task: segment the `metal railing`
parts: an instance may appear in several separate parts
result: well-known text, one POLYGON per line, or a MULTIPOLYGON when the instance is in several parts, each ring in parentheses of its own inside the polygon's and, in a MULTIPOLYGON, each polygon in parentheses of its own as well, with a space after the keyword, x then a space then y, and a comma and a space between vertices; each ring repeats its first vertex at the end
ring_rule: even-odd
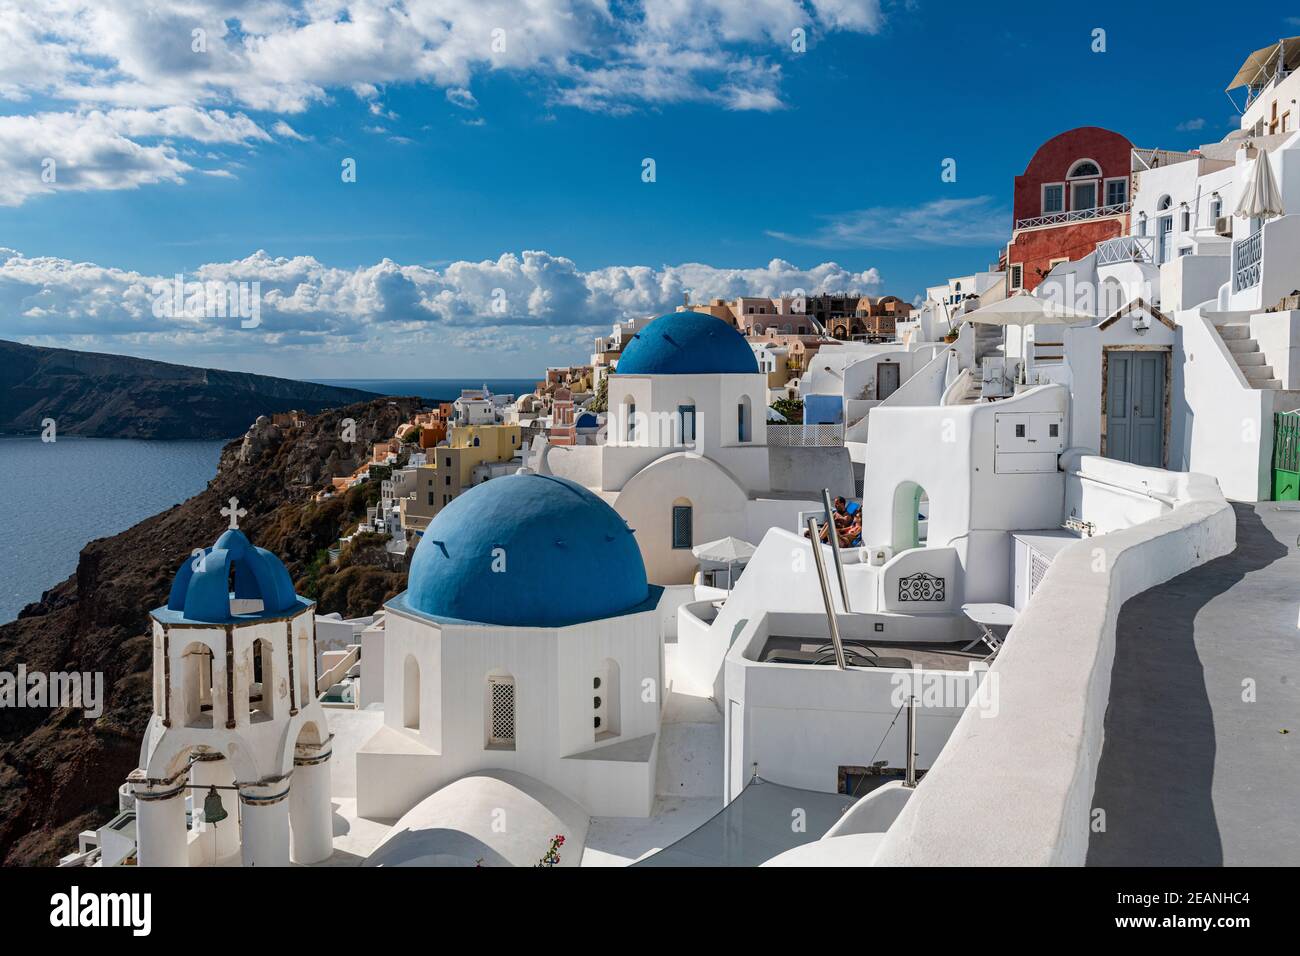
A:
POLYGON ((809 425, 793 424, 769 424, 766 429, 767 445, 775 447, 831 447, 842 446, 844 442, 844 424, 813 424, 809 425))
POLYGON ((1055 225, 1088 220, 1123 214, 1128 212, 1132 204, 1128 202, 1105 206, 1101 206, 1085 209, 1065 211, 1032 218, 1017 220, 1014 225, 1014 229, 1032 228, 1051 225, 1055 225))
POLYGON ((1122 236, 1098 243, 1096 247, 1097 257, 1096 262, 1098 266, 1131 262, 1153 263, 1155 253, 1155 237, 1145 236, 1122 236))
POLYGON ((1233 291, 1237 292, 1254 287, 1260 283, 1261 279, 1263 229, 1250 236, 1233 244, 1233 291))

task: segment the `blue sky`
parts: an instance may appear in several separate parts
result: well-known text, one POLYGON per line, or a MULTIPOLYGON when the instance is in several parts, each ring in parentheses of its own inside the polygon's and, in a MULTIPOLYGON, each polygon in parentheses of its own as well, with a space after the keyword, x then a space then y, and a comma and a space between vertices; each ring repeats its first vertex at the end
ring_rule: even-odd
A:
POLYGON ((875 2, 871 0, 573 0, 316 4, 307 11, 289 0, 186 0, 150 23, 126 3, 56 11, 51 0, 0 19, 0 337, 301 377, 524 375, 587 356, 592 335, 624 314, 668 309, 682 298, 825 287, 904 295, 993 262, 1009 228, 1011 183, 1040 142, 1073 125, 1107 125, 1142 146, 1186 148, 1220 139, 1233 125, 1234 109, 1222 90, 1248 52, 1300 27, 1280 5, 1255 5, 1252 17, 1227 16, 1223 5, 1096 3, 1077 9, 1033 3, 875 2), (155 283, 176 275, 260 283, 260 325, 244 330, 237 320, 157 314, 155 283), (791 50, 791 28, 806 30, 806 52, 791 50), (957 182, 940 180, 946 157, 957 160, 957 182), (341 181, 343 159, 356 160, 356 182, 341 181), (643 159, 655 160, 655 182, 642 182, 643 159), (1095 28, 1105 29, 1105 53, 1092 52, 1095 28), (194 23, 204 30, 205 50, 192 50, 194 23), (485 49, 501 28, 506 50, 485 49), (52 158, 54 182, 40 179, 52 158))

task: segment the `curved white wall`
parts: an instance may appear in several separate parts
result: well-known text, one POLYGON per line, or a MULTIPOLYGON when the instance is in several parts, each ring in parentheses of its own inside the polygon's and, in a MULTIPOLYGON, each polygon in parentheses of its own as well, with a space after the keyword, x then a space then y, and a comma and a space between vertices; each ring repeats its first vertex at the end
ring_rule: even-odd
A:
POLYGON ((991 724, 971 708, 962 716, 947 745, 888 834, 874 861, 882 865, 1082 865, 1087 851, 1091 803, 1103 740, 1118 613, 1126 599, 1235 548, 1235 518, 1213 479, 1198 474, 1175 474, 1086 457, 1077 464, 1082 473, 1102 471, 1108 480, 1121 478, 1135 489, 1161 475, 1171 493, 1172 507, 1158 518, 1101 536, 1077 541, 1058 554, 992 667, 998 678, 998 715, 991 724))

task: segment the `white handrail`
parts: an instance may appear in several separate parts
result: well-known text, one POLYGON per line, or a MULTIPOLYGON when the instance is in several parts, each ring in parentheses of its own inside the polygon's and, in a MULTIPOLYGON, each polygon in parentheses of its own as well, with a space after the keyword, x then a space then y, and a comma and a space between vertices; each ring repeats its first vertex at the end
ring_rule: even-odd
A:
POLYGON ((324 674, 319 676, 317 682, 317 695, 323 694, 340 681, 347 673, 350 668, 359 661, 361 653, 361 645, 350 645, 349 653, 332 667, 324 674))

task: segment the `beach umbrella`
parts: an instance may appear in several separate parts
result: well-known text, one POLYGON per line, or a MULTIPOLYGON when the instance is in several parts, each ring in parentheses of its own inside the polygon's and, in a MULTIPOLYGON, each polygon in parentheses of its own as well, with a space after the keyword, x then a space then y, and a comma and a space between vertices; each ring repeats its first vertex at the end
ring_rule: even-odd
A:
POLYGON ((1284 215, 1285 211, 1282 197, 1266 153, 1261 150, 1246 174, 1235 215, 1244 219, 1267 219, 1284 215))
POLYGON ((744 561, 752 557, 756 550, 756 546, 750 543, 734 537, 730 536, 696 546, 692 550, 693 555, 698 559, 728 564, 728 590, 731 589, 733 564, 744 561))
MULTIPOLYGON (((1025 291, 967 313, 964 317, 966 321, 993 325, 1025 327, 1032 325, 1077 325, 1095 321, 1095 315, 1065 306, 1049 298, 1040 298, 1025 291)), ((1027 348, 1027 341, 1022 337, 1022 348, 1025 352, 1025 380, 1029 381, 1028 372, 1031 361, 1027 348)))

